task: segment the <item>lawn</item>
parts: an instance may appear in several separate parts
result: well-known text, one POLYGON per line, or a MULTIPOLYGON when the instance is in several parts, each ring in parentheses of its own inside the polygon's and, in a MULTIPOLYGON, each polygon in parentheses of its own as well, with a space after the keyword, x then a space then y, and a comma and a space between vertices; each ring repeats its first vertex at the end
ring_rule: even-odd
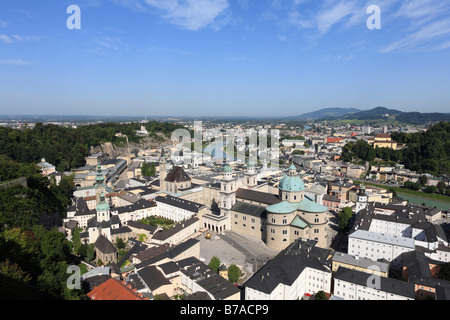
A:
POLYGON ((160 217, 155 216, 151 216, 151 217, 146 218, 139 221, 141 223, 142 223, 153 226, 160 226, 164 229, 168 229, 172 228, 175 223, 174 221, 160 217))

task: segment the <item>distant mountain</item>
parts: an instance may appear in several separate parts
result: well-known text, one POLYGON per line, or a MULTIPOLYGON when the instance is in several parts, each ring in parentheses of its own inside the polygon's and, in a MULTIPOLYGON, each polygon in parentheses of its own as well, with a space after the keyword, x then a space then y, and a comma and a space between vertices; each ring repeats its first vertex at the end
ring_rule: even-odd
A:
POLYGON ((317 120, 323 118, 341 117, 349 114, 358 112, 362 111, 360 109, 352 108, 326 108, 315 111, 307 113, 297 116, 293 117, 293 119, 298 120, 317 120))
POLYGON ((350 113, 339 116, 328 116, 316 119, 321 121, 328 120, 387 120, 390 118, 403 123, 414 124, 421 124, 432 121, 434 122, 439 121, 450 121, 450 114, 444 113, 431 113, 409 112, 403 112, 398 110, 385 108, 386 107, 378 107, 373 109, 350 113))
POLYGON ((347 119, 367 120, 371 120, 387 118, 390 116, 397 116, 401 114, 403 114, 403 112, 398 110, 385 108, 386 107, 377 107, 373 109, 358 112, 348 115, 346 115, 342 118, 347 119))

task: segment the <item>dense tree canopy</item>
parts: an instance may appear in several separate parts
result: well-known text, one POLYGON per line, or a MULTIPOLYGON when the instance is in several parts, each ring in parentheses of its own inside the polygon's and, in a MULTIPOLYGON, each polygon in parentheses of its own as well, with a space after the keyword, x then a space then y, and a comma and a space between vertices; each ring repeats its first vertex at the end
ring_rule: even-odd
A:
MULTIPOLYGON (((45 125, 37 122, 33 128, 19 130, 6 127, 0 127, 0 153, 8 156, 14 160, 23 163, 35 163, 39 162, 41 158, 45 158, 48 162, 56 166, 57 171, 66 171, 72 168, 83 166, 87 155, 91 146, 98 146, 105 142, 111 142, 115 144, 125 144, 127 139, 123 136, 116 136, 116 133, 121 133, 128 137, 129 142, 138 142, 143 138, 135 134, 135 131, 140 129, 141 123, 122 124, 116 123, 105 123, 80 126, 76 128, 59 126, 51 124, 45 125)), ((144 124, 150 136, 158 140, 162 140, 161 135, 170 136, 173 131, 184 127, 174 124, 157 122, 155 121, 144 124)))
POLYGON ((441 174, 449 174, 450 170, 450 122, 442 122, 429 128, 426 132, 412 133, 395 132, 391 134, 391 139, 402 144, 406 144, 406 148, 399 150, 395 150, 388 148, 374 148, 363 140, 358 140, 356 143, 350 142, 343 147, 342 156, 343 161, 350 162, 354 160, 371 161, 377 158, 387 161, 395 161, 393 162, 404 164, 406 168, 421 173, 429 173, 437 176, 441 174))

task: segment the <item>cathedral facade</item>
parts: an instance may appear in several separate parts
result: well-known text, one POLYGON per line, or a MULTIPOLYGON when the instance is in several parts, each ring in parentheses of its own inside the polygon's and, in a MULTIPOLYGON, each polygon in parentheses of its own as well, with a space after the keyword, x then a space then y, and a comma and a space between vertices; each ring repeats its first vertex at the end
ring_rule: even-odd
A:
POLYGON ((305 194, 305 186, 294 165, 290 167, 285 175, 281 180, 278 187, 279 191, 278 195, 254 190, 247 188, 232 188, 237 184, 231 173, 231 167, 227 165, 224 170, 224 178, 222 182, 220 210, 220 215, 227 218, 227 226, 229 230, 262 240, 270 248, 276 250, 282 250, 299 238, 317 241, 317 246, 327 248, 330 243, 327 235, 328 231, 328 208, 315 202, 305 194))

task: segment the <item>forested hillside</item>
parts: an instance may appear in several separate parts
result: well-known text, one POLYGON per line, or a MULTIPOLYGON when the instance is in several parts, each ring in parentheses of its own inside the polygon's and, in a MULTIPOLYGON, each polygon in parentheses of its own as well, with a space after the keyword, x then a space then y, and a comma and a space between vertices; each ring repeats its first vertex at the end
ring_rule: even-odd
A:
POLYGON ((387 148, 374 148, 365 141, 360 139, 356 144, 351 142, 344 146, 342 154, 342 160, 349 162, 353 160, 361 160, 370 162, 377 158, 387 161, 393 161, 399 163, 404 164, 406 168, 421 173, 429 173, 436 176, 450 173, 450 122, 442 122, 431 127, 426 132, 416 133, 392 133, 391 136, 394 141, 406 144, 406 148, 402 150, 394 150, 387 148))
MULTIPOLYGON (((45 125, 38 123, 31 129, 18 130, 5 127, 0 127, 0 154, 4 154, 16 161, 22 163, 38 163, 42 157, 54 165, 58 171, 66 171, 85 164, 85 158, 88 154, 91 146, 98 146, 104 142, 111 142, 114 144, 125 144, 127 138, 116 136, 116 133, 121 133, 127 135, 129 142, 138 142, 143 138, 135 134, 135 130, 140 130, 141 123, 120 124, 116 123, 110 123, 81 126, 77 128, 68 128, 51 124, 45 125)), ((182 128, 182 126, 169 123, 163 123, 154 121, 144 124, 151 138, 162 140, 161 135, 170 137, 171 133, 178 128, 182 128)))
MULTIPOLYGON (((112 123, 81 126, 77 129, 39 123, 34 128, 21 130, 0 127, 0 223, 0 295, 0 299, 87 299, 82 290, 71 290, 67 289, 68 267, 71 263, 79 264, 78 258, 72 254, 72 242, 66 240, 65 235, 57 230, 58 225, 43 224, 43 218, 50 217, 62 220, 70 203, 73 189, 73 176, 63 175, 60 183, 42 176, 37 164, 43 156, 61 171, 84 165, 85 159, 91 146, 97 146, 104 142, 123 143, 127 140, 122 137, 116 137, 116 133, 126 134, 131 142, 140 142, 134 131, 140 129, 140 124, 120 124, 112 123), (19 183, 14 183, 17 178, 22 178, 19 183)), ((150 134, 155 140, 168 135, 181 126, 165 123, 151 122, 144 125, 150 134)))

